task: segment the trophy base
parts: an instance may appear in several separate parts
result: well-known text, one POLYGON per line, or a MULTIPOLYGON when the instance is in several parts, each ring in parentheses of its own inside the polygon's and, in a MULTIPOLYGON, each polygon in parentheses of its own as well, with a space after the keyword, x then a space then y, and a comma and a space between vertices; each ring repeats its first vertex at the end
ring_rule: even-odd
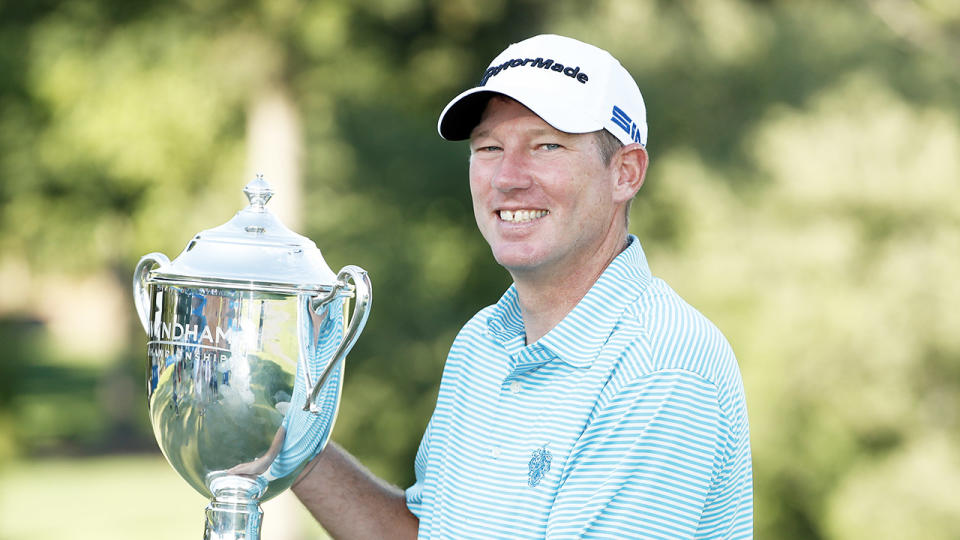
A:
POLYGON ((266 487, 259 482, 241 476, 222 476, 211 481, 211 489, 216 497, 207 505, 204 535, 204 540, 260 540, 260 529, 263 513, 259 505, 259 498, 266 487))

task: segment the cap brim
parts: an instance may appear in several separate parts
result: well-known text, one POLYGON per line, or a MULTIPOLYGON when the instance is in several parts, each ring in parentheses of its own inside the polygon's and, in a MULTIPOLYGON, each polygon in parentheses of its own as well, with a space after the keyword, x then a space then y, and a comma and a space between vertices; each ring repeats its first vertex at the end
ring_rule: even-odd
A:
POLYGON ((569 133, 585 133, 599 130, 605 126, 589 118, 584 112, 560 103, 552 103, 550 99, 544 96, 542 89, 534 88, 514 87, 508 91, 486 87, 476 87, 463 92, 450 101, 442 112, 438 121, 438 132, 445 140, 456 141, 469 139, 472 131, 479 124, 489 99, 494 95, 501 95, 509 97, 522 104, 558 130, 569 133))
POLYGON ((488 100, 497 93, 481 87, 476 87, 463 92, 450 101, 441 114, 438 123, 438 132, 445 140, 456 141, 469 139, 472 130, 480 121, 488 100))

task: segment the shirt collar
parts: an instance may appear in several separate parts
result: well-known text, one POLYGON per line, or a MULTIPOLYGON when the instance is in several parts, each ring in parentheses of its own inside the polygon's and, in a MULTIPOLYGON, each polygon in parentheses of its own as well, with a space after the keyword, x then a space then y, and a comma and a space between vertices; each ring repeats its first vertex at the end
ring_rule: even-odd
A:
MULTIPOLYGON (((577 367, 588 367, 597 355, 611 333, 624 309, 643 292, 651 278, 649 267, 638 238, 630 234, 627 248, 612 261, 584 297, 561 322, 528 348, 547 349, 556 357, 567 363, 577 367)), ((494 307, 487 321, 488 331, 513 355, 525 348, 525 333, 515 285, 511 285, 494 307)))

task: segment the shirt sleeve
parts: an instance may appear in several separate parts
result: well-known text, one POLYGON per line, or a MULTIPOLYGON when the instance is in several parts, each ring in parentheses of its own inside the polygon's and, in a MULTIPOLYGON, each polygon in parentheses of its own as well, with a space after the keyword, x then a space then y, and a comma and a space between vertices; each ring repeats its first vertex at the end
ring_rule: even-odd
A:
POLYGON ((422 512, 424 492, 424 485, 426 474, 426 465, 429 456, 430 442, 430 438, 432 431, 433 420, 432 416, 426 428, 417 452, 414 463, 415 475, 415 483, 405 490, 406 502, 409 509, 418 519, 422 518, 421 514, 422 512))
POLYGON ((694 537, 712 483, 721 464, 727 420, 719 406, 717 386, 698 375, 684 370, 666 370, 646 375, 625 386, 598 406, 585 430, 575 445, 561 477, 561 484, 549 517, 546 537, 551 538, 646 538, 682 539, 694 537))

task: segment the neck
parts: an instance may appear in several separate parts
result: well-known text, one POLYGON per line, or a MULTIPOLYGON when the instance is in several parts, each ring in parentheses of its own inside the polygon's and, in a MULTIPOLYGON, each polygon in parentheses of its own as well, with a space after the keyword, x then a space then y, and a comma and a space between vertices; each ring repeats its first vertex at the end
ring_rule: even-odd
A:
POLYGON ((627 247, 627 236, 625 231, 612 237, 610 242, 605 242, 586 263, 565 268, 552 272, 541 272, 535 275, 512 273, 517 291, 519 304, 524 323, 527 344, 534 343, 557 325, 580 302, 610 263, 627 247))

